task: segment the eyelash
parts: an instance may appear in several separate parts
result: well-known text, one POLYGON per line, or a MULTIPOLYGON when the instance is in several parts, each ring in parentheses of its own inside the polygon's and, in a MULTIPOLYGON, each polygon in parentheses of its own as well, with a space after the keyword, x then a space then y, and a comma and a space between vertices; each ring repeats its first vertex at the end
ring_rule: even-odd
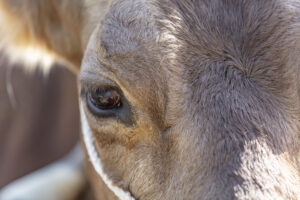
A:
POLYGON ((122 100, 121 96, 118 91, 117 91, 113 89, 101 88, 95 88, 88 92, 88 101, 89 101, 93 104, 100 109, 104 110, 117 109, 121 107, 122 105, 122 100))

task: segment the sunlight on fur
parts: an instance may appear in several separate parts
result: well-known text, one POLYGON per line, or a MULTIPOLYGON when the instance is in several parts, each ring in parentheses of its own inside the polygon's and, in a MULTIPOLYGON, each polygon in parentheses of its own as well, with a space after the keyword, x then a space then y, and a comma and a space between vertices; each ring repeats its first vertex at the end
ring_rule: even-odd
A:
POLYGON ((51 68, 54 62, 54 56, 38 47, 32 46, 27 46, 25 47, 12 47, 8 48, 5 50, 9 57, 10 62, 17 63, 21 63, 24 68, 30 73, 36 70, 38 66, 42 71, 44 75, 47 75, 51 68))

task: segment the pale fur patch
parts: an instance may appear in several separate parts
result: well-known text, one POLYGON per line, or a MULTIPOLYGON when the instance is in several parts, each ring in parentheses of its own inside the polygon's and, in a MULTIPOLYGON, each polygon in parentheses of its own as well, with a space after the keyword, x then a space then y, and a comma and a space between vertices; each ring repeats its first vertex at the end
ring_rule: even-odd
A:
POLYGON ((277 155, 275 155, 266 143, 262 142, 252 141, 248 141, 245 146, 245 150, 241 156, 241 169, 236 172, 240 174, 244 181, 243 185, 237 185, 234 189, 241 200, 252 198, 253 199, 277 200, 292 199, 300 199, 300 191, 297 189, 300 188, 298 174, 297 169, 293 168, 287 161, 288 155, 284 153, 277 155), (248 189, 246 194, 241 188, 241 186, 248 189), (257 152, 259 156, 253 153, 253 150, 257 152), (258 188, 259 184, 262 189, 258 188))
POLYGON ((83 107, 82 103, 80 106, 80 112, 82 128, 83 136, 83 140, 86 147, 89 158, 95 170, 100 176, 109 189, 121 200, 135 200, 135 198, 128 192, 119 187, 117 187, 105 172, 104 172, 101 159, 98 153, 94 143, 94 138, 91 129, 88 124, 87 120, 83 107))
POLYGON ((50 54, 50 53, 43 51, 41 48, 32 46, 20 47, 5 46, 2 51, 6 54, 8 59, 11 64, 20 64, 20 66, 24 68, 26 72, 30 73, 34 72, 38 67, 42 71, 44 75, 47 75, 50 71, 52 67, 55 60, 55 56, 50 54))
POLYGON ((16 36, 17 32, 21 29, 20 25, 17 25, 4 16, 3 12, 0 12, 0 23, 3 27, 7 27, 12 26, 14 30, 14 32, 7 28, 5 29, 0 29, 0 48, 1 52, 6 54, 8 58, 11 63, 20 63, 20 66, 24 67, 25 70, 30 73, 36 70, 38 66, 44 74, 47 75, 53 65, 55 56, 44 50, 40 47, 35 46, 31 45, 25 45, 23 46, 19 45, 15 45, 13 41, 16 36))

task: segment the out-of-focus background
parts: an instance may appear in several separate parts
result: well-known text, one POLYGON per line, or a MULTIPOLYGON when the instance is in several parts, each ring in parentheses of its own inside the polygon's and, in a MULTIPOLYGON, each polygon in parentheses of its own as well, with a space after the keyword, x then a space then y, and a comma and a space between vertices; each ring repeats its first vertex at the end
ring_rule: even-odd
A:
POLYGON ((3 53, 0 53, 0 190, 4 186, 12 181, 48 164, 66 155, 78 141, 80 129, 76 79, 75 75, 65 67, 59 64, 55 64, 46 74, 38 67, 30 71, 23 67, 21 63, 17 64, 11 64, 3 53))

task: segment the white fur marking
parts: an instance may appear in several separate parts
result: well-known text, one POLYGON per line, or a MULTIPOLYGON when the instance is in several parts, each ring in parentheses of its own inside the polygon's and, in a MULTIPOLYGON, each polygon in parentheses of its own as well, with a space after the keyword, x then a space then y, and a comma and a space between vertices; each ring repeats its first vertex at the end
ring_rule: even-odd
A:
POLYGON ((131 194, 116 186, 114 184, 111 179, 107 176, 103 170, 101 158, 100 158, 94 143, 94 139, 90 128, 87 121, 84 111, 82 103, 80 106, 80 113, 82 126, 83 138, 88 154, 88 155, 95 170, 100 176, 109 189, 121 200, 135 200, 131 195, 131 194))
POLYGON ((11 63, 16 64, 20 64, 28 73, 32 73, 33 72, 38 68, 42 71, 44 75, 48 75, 50 71, 53 66, 54 62, 54 55, 51 55, 51 53, 46 51, 41 48, 33 46, 20 47, 12 46, 4 46, 6 47, 2 50, 7 56, 7 57, 11 63))

